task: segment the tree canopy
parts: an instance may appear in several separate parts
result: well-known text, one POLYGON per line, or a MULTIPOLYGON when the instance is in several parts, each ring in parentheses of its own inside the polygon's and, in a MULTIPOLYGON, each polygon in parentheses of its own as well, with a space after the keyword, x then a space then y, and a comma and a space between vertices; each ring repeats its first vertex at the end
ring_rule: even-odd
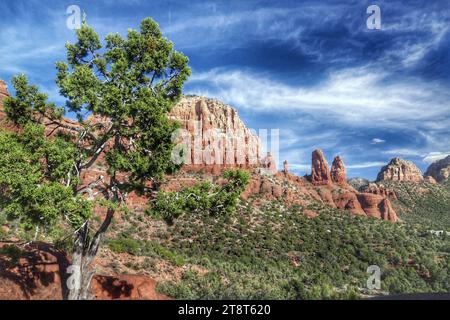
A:
POLYGON ((61 107, 47 101, 48 96, 29 83, 25 75, 15 76, 12 81, 16 92, 15 96, 6 99, 4 106, 8 119, 14 123, 16 131, 0 133, 0 191, 0 206, 10 219, 19 220, 26 229, 41 226, 47 229, 66 223, 75 229, 73 263, 83 275, 70 298, 87 298, 91 274, 89 266, 98 249, 101 238, 108 228, 117 209, 124 207, 126 194, 134 190, 142 192, 148 191, 148 182, 157 180, 180 168, 170 160, 173 147, 172 134, 178 125, 166 115, 181 96, 183 85, 191 73, 187 57, 174 49, 173 43, 164 37, 155 21, 147 17, 141 23, 139 31, 130 29, 126 37, 116 34, 107 35, 103 44, 100 40, 98 34, 85 23, 77 32, 77 43, 67 45, 67 62, 56 62, 57 73, 56 82, 62 96, 66 98, 66 105, 61 107), (100 177, 104 194, 100 204, 107 208, 107 214, 103 222, 93 235, 88 228, 93 206, 82 194, 88 188, 81 179, 82 173, 100 164, 105 170, 105 177, 100 177), (74 114, 78 121, 68 121, 62 117, 66 113, 74 114))

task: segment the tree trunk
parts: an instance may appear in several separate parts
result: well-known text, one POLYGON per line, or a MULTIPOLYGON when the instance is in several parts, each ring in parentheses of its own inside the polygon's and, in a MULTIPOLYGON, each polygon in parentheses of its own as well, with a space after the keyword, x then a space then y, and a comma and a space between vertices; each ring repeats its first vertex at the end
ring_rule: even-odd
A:
POLYGON ((91 241, 89 238, 88 221, 85 222, 76 232, 75 236, 72 260, 72 264, 68 269, 68 273, 72 274, 67 281, 67 285, 69 290, 68 299, 71 300, 88 300, 93 298, 91 291, 91 283, 92 279, 95 274, 95 270, 91 270, 91 264, 97 253, 102 239, 110 224, 114 215, 114 210, 109 208, 106 217, 102 224, 95 234, 91 241))

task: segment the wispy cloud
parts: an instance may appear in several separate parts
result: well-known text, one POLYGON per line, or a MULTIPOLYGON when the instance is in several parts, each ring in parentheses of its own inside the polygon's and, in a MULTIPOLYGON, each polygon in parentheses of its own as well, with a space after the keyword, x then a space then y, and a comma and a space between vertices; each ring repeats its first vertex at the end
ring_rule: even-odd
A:
POLYGON ((321 118, 339 122, 354 126, 375 127, 379 126, 390 127, 410 127, 411 123, 426 122, 441 118, 448 118, 450 114, 449 102, 450 98, 450 93, 447 88, 436 83, 426 83, 418 79, 410 79, 402 81, 390 82, 388 74, 380 70, 373 70, 368 67, 362 67, 335 71, 324 81, 314 87, 303 87, 289 85, 271 80, 270 75, 256 74, 249 71, 216 69, 206 72, 195 73, 190 81, 193 86, 199 85, 199 89, 194 89, 192 92, 213 96, 244 108, 249 108, 258 111, 280 112, 284 110, 297 110, 305 113, 320 114, 321 118), (432 106, 427 108, 427 112, 423 112, 425 106, 432 106))
POLYGON ((450 151, 448 152, 430 152, 421 160, 426 163, 431 163, 442 159, 445 158, 450 155, 450 151))
POLYGON ((419 157, 424 156, 423 153, 416 149, 412 149, 402 148, 400 149, 393 149, 382 151, 383 154, 395 156, 414 156, 419 157))
POLYGON ((363 162, 365 163, 361 163, 349 165, 345 166, 349 169, 363 169, 367 168, 380 167, 386 165, 386 163, 384 162, 363 162))

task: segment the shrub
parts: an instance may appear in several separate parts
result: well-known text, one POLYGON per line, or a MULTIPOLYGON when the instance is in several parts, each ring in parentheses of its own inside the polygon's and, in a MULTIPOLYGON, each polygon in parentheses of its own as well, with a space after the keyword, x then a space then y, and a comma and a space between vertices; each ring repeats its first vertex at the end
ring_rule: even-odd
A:
POLYGON ((129 238, 118 238, 120 239, 115 239, 111 240, 109 244, 109 248, 113 251, 117 253, 128 253, 133 255, 137 255, 139 254, 141 250, 139 241, 129 238))

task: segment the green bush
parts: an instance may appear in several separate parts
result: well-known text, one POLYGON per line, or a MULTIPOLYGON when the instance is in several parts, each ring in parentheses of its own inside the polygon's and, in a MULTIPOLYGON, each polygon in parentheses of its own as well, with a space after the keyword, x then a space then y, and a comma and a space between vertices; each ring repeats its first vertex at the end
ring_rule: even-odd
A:
POLYGON ((238 170, 229 170, 224 172, 223 176, 228 182, 222 186, 213 186, 208 183, 200 183, 185 189, 180 192, 167 192, 159 191, 154 199, 150 200, 149 207, 146 212, 154 217, 161 218, 172 224, 173 220, 186 213, 197 214, 203 214, 207 213, 212 215, 231 214, 235 212, 237 203, 241 194, 244 190, 249 181, 250 176, 246 171, 238 170))
POLYGON ((114 239, 109 242, 109 248, 113 251, 117 253, 128 253, 133 255, 137 255, 139 254, 141 250, 139 241, 129 238, 120 238, 118 239, 114 239))

